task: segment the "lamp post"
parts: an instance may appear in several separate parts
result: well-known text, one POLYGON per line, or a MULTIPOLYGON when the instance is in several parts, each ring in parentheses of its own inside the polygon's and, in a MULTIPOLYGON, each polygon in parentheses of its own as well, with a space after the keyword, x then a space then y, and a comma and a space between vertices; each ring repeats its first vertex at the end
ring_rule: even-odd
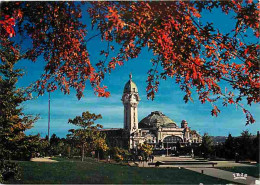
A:
POLYGON ((50 141, 50 92, 49 90, 49 94, 48 107, 48 141, 50 141))
POLYGON ((168 141, 167 143, 167 157, 168 155, 168 141))
POLYGON ((134 138, 135 132, 133 132, 130 134, 132 139, 132 144, 131 142, 130 147, 132 147, 132 150, 136 149, 135 148, 134 142, 134 138))

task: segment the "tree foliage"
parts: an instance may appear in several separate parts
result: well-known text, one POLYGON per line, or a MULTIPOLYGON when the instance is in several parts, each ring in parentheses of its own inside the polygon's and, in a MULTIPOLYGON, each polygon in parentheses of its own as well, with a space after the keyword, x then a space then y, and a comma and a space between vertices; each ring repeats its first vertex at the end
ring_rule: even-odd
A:
POLYGON ((51 138, 50 139, 49 145, 47 149, 50 156, 60 155, 64 156, 68 156, 70 155, 70 151, 68 151, 70 147, 69 143, 66 139, 57 137, 57 135, 56 134, 52 134, 51 138))
POLYGON ((143 48, 148 48, 154 55, 151 60, 155 68, 148 70, 147 87, 147 97, 153 99, 158 89, 160 80, 171 78, 180 85, 181 90, 185 91, 184 102, 192 100, 192 88, 198 93, 199 99, 202 103, 210 102, 213 108, 211 114, 217 116, 220 111, 215 102, 220 101, 225 105, 234 104, 242 108, 247 117, 247 124, 256 122, 251 114, 241 103, 244 98, 248 105, 258 103, 260 99, 258 93, 260 85, 259 78, 259 23, 258 19, 259 11, 259 3, 251 0, 230 1, 205 1, 145 2, 88 2, 83 5, 77 2, 14 2, 2 3, 1 12, 1 41, 7 40, 16 34, 31 41, 33 45, 25 47, 22 57, 36 62, 38 56, 43 56, 46 63, 45 72, 37 82, 36 88, 43 94, 45 90, 52 91, 58 88, 68 94, 71 87, 76 89, 78 98, 82 97, 86 82, 89 81, 95 92, 100 96, 109 96, 105 86, 101 85, 106 73, 110 72, 118 66, 133 58, 137 58, 143 48), (224 33, 217 29, 211 21, 205 22, 201 17, 204 12, 209 12, 219 9, 225 14, 232 15, 236 24, 230 32, 224 33), (101 58, 98 62, 90 61, 88 49, 88 41, 97 36, 101 36, 102 40, 107 42, 107 50, 100 51, 101 58), (87 35, 87 28, 82 19, 82 13, 85 9, 89 14, 92 21, 92 27, 97 28, 97 34, 93 36, 87 35), (220 86, 221 82, 227 83, 229 88, 224 89, 220 86), (115 43, 121 47, 118 51, 114 50, 115 43), (254 40, 249 42, 248 35, 254 40))
POLYGON ((236 148, 234 147, 236 147, 235 140, 232 136, 233 135, 229 134, 227 139, 226 140, 224 144, 226 150, 225 151, 225 157, 228 159, 233 159, 235 155, 236 148))
POLYGON ((252 154, 253 154, 255 150, 254 148, 255 146, 253 145, 253 141, 251 133, 250 134, 248 130, 242 132, 240 137, 237 138, 237 143, 238 147, 237 145, 238 152, 240 156, 240 159, 245 160, 246 160, 250 159, 252 154))
POLYGON ((125 159, 125 161, 129 160, 131 154, 130 154, 128 150, 122 148, 116 147, 112 147, 111 149, 110 147, 109 153, 113 159, 117 162, 124 161, 125 159))
POLYGON ((52 91, 56 90, 57 86, 66 93, 70 92, 69 87, 74 87, 77 91, 77 96, 80 98, 85 87, 85 82, 88 80, 91 84, 99 96, 108 96, 109 94, 103 91, 105 87, 100 87, 100 77, 89 60, 89 55, 86 46, 86 42, 85 38, 87 31, 84 24, 80 22, 81 12, 79 5, 73 2, 52 2, 48 3, 44 2, 15 2, 11 3, 2 3, 1 8, 1 22, 2 30, 1 39, 5 40, 15 35, 14 26, 16 24, 18 34, 23 38, 28 38, 27 42, 32 42, 31 47, 27 45, 21 58, 29 59, 35 62, 39 56, 43 56, 46 62, 45 73, 36 83, 36 88, 41 95, 45 90, 52 91))
POLYGON ((36 142, 39 141, 39 136, 26 136, 24 132, 28 129, 32 127, 32 124, 39 118, 24 114, 21 105, 24 102, 31 99, 28 89, 17 88, 16 85, 19 77, 23 75, 20 69, 15 69, 15 65, 17 62, 20 55, 18 48, 11 48, 12 43, 7 41, 2 43, 1 48, 0 79, 0 157, 1 161, 0 166, 0 182, 6 181, 12 177, 18 177, 18 169, 17 165, 4 160, 16 159, 25 160, 30 159, 34 151, 37 150, 36 142))
POLYGON ((248 161, 255 161, 259 162, 259 135, 253 135, 247 131, 243 131, 240 136, 234 137, 232 137, 230 133, 228 137, 224 143, 219 143, 215 146, 216 154, 217 157, 229 159, 233 159, 237 158, 237 160, 243 161, 247 160, 248 161))
POLYGON ((105 142, 105 135, 99 131, 99 128, 103 128, 103 126, 99 124, 94 125, 96 120, 100 119, 103 117, 99 114, 97 115, 93 113, 93 114, 87 111, 82 113, 82 116, 77 116, 73 119, 69 119, 68 123, 81 127, 81 129, 71 129, 70 132, 72 133, 67 136, 77 143, 77 145, 81 150, 81 158, 82 162, 84 160, 85 152, 86 151, 102 150, 106 151, 108 148, 105 142))
POLYGON ((22 74, 20 69, 15 69, 14 67, 16 63, 19 56, 19 51, 14 49, 13 50, 7 45, 12 43, 6 43, 1 48, 2 52, 1 58, 2 62, 0 65, 0 100, 0 146, 1 144, 0 154, 1 158, 7 159, 11 159, 15 152, 20 150, 19 149, 26 145, 27 139, 30 139, 30 136, 27 137, 24 132, 26 130, 32 127, 32 124, 39 118, 28 115, 24 115, 22 111, 21 104, 22 103, 30 99, 31 99, 30 94, 27 89, 16 88, 16 84, 19 78, 22 74))
POLYGON ((13 178, 15 178, 15 180, 19 180, 20 178, 20 174, 21 176, 20 171, 18 165, 12 162, 3 160, 2 158, 0 161, 0 183, 5 183, 5 182, 9 183, 13 181, 9 181, 13 178))
POLYGON ((205 133, 202 138, 202 142, 200 147, 201 149, 202 154, 204 158, 207 158, 212 155, 213 151, 213 141, 211 137, 206 133, 205 133))
POLYGON ((139 144, 138 146, 138 150, 139 154, 146 158, 146 159, 152 154, 153 146, 145 143, 143 144, 139 144))

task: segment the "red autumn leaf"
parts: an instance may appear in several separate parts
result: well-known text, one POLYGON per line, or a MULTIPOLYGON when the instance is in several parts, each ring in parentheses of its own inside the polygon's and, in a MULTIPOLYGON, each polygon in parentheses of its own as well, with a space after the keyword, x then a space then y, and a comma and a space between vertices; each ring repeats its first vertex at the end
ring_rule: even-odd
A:
POLYGON ((246 48, 244 51, 245 55, 246 53, 247 55, 249 48, 246 48))

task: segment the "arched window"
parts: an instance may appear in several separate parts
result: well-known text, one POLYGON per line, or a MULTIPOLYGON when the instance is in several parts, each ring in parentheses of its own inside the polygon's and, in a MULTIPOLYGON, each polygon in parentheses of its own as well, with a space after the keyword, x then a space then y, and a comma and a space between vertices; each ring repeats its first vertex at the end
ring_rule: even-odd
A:
POLYGON ((177 136, 166 136, 168 137, 164 138, 163 143, 173 143, 182 142, 182 138, 177 136))

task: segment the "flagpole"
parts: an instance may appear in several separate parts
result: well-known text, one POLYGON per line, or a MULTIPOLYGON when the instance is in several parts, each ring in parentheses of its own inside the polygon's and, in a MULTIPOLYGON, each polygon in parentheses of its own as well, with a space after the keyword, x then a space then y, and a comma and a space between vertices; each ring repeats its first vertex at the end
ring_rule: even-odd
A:
POLYGON ((48 141, 50 141, 50 93, 49 91, 49 95, 48 106, 48 141))

